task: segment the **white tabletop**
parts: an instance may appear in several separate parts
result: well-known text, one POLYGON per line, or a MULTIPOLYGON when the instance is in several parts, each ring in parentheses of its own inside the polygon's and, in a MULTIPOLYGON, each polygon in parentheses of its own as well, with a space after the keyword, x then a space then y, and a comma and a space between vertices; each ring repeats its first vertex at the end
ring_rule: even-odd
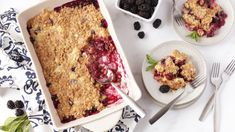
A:
MULTIPOLYGON (((148 120, 151 116, 157 112, 160 108, 149 95, 143 86, 141 78, 141 70, 142 62, 147 52, 151 50, 152 48, 165 41, 172 40, 180 40, 173 28, 170 16, 171 0, 163 0, 156 18, 162 19, 162 26, 158 29, 154 29, 151 23, 141 22, 142 30, 146 32, 146 36, 142 41, 137 37, 137 33, 133 28, 133 22, 138 20, 124 14, 116 9, 114 5, 116 0, 106 0, 106 3, 112 17, 115 28, 119 39, 122 45, 136 80, 142 90, 143 96, 141 100, 138 103, 145 109, 147 116, 139 122, 134 132, 198 132, 213 132, 213 117, 211 113, 205 122, 200 122, 198 119, 203 108, 203 107, 211 94, 213 90, 210 84, 207 87, 205 91, 198 101, 192 105, 184 109, 176 110, 171 110, 161 119, 153 125, 149 125, 148 120)), ((208 69, 210 69, 212 62, 217 61, 221 61, 224 66, 228 64, 232 58, 235 58, 235 31, 233 26, 232 31, 225 40, 217 44, 209 46, 195 46, 204 56, 207 62, 208 69)), ((221 103, 221 132, 231 132, 235 131, 234 123, 235 121, 235 103, 233 102, 235 99, 234 92, 235 94, 235 88, 232 87, 235 83, 235 76, 232 76, 220 93, 221 103)), ((0 103, 0 124, 2 124, 7 117, 14 114, 13 111, 9 111, 6 106, 7 99, 14 99, 21 98, 19 93, 17 91, 9 90, 1 90, 0 103)), ((41 0, 0 0, 0 12, 12 7, 16 8, 20 11, 40 1, 41 0)), ((231 0, 233 6, 235 9, 235 1, 231 0)))

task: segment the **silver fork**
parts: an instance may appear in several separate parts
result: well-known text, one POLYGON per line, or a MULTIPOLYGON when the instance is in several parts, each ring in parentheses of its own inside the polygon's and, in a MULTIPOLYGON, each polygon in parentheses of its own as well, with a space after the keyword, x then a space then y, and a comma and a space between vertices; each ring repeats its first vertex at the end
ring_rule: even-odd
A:
MULTIPOLYGON (((178 100, 183 94, 187 91, 186 88, 181 92, 183 93, 181 93, 175 98, 165 106, 158 112, 149 120, 149 123, 152 124, 156 122, 158 120, 168 111, 169 111, 169 110, 178 100)), ((198 75, 194 81, 190 83, 193 89, 195 89, 206 80, 206 75, 202 74, 204 75, 198 75)))
MULTIPOLYGON (((213 100, 214 102, 215 93, 213 93, 204 108, 201 114, 199 119, 200 121, 204 121, 211 110, 212 110, 214 104, 213 100)), ((232 60, 226 68, 222 73, 221 76, 223 83, 224 84, 229 78, 233 73, 235 69, 235 60, 232 60)))
POLYGON ((214 132, 219 132, 220 124, 220 119, 219 106, 218 101, 219 101, 218 97, 217 93, 218 95, 218 90, 222 82, 222 81, 219 75, 220 75, 220 63, 213 63, 212 67, 211 76, 211 82, 214 87, 215 87, 215 91, 214 94, 215 92, 214 107, 214 132))
POLYGON ((180 11, 176 8, 176 4, 175 0, 173 0, 173 17, 176 22, 179 26, 183 26, 184 22, 183 24, 183 19, 180 11))

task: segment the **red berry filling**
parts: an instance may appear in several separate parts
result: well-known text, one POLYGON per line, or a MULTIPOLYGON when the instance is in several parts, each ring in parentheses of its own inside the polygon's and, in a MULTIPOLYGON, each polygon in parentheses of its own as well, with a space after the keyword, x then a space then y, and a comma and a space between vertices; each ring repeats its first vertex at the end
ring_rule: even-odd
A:
MULTIPOLYGON (((121 83, 123 77, 122 72, 126 73, 124 71, 120 56, 117 51, 113 41, 111 37, 105 37, 107 38, 99 37, 94 37, 96 38, 91 38, 88 45, 83 48, 83 52, 87 54, 92 58, 87 66, 92 76, 96 81, 99 80, 98 82, 102 82, 102 80, 109 80, 109 77, 107 76, 107 72, 110 71, 113 73, 113 78, 112 82, 119 84, 121 83)), ((110 85, 112 84, 106 84, 101 87, 101 94, 106 96, 106 99, 102 100, 101 102, 106 106, 114 103, 121 98, 120 97, 116 92, 115 89, 110 85)))
POLYGON ((99 8, 99 5, 97 0, 76 0, 69 2, 62 5, 63 6, 56 7, 55 6, 54 11, 59 12, 60 12, 61 9, 65 7, 75 8, 76 7, 83 7, 87 5, 92 4, 97 8, 99 8))

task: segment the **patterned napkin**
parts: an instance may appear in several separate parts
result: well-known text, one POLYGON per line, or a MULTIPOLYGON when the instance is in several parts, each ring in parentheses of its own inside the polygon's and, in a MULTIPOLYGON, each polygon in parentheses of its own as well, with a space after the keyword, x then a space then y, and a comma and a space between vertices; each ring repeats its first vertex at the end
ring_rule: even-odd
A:
MULTIPOLYGON (((12 8, 0 15, 0 88, 13 88, 20 91, 22 97, 25 104, 26 112, 29 118, 32 127, 34 131, 47 131, 49 130, 56 131, 52 129, 52 123, 50 117, 50 115, 47 110, 44 99, 43 99, 41 91, 38 84, 36 75, 34 71, 31 66, 32 66, 31 59, 26 49, 21 37, 19 27, 18 27, 16 18, 17 12, 12 8)), ((126 132, 133 131, 137 123, 140 118, 130 107, 125 107, 122 114, 121 118, 114 128, 108 131, 110 132, 126 132)), ((65 132, 76 132, 78 131, 86 132, 90 131, 82 127, 78 130, 74 128, 70 128, 62 131, 65 132)))

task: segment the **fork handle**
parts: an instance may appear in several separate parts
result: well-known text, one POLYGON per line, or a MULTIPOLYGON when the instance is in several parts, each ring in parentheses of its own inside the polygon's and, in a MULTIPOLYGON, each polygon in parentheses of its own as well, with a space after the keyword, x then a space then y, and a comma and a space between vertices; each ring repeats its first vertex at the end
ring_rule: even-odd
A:
POLYGON ((164 114, 165 116, 165 113, 167 113, 171 107, 175 104, 178 99, 184 94, 185 90, 180 94, 178 96, 165 106, 158 112, 149 120, 149 122, 151 125, 161 118, 164 114))
POLYGON ((216 89, 215 93, 214 108, 214 132, 220 132, 220 109, 219 104, 220 106, 219 99, 218 92, 216 89))
POLYGON ((199 119, 200 121, 204 121, 212 109, 214 104, 215 97, 215 93, 214 91, 213 95, 211 95, 210 99, 209 99, 204 107, 204 108, 201 114, 199 119))

